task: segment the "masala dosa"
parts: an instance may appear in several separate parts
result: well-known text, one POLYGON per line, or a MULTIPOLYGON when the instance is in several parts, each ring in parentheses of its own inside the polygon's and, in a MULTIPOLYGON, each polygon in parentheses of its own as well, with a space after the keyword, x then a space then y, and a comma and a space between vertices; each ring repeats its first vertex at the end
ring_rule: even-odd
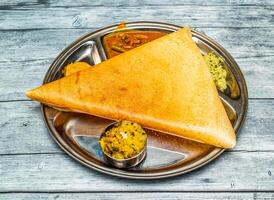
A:
POLYGON ((167 35, 103 62, 89 69, 77 72, 71 75, 39 87, 27 92, 27 96, 32 99, 48 105, 72 111, 85 113, 106 118, 120 120, 124 119, 136 122, 148 128, 171 134, 204 143, 224 148, 231 148, 235 146, 236 142, 235 134, 218 94, 209 70, 197 46, 192 40, 190 30, 185 28, 167 35))

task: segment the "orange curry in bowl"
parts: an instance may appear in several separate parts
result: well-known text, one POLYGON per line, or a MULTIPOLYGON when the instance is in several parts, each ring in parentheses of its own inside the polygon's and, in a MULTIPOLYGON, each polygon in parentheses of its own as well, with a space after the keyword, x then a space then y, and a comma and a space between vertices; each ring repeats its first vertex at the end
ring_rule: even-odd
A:
POLYGON ((163 36, 169 33, 164 32, 152 31, 151 31, 130 30, 126 31, 120 31, 108 34, 103 39, 103 43, 107 57, 108 58, 110 58, 137 47, 163 36))

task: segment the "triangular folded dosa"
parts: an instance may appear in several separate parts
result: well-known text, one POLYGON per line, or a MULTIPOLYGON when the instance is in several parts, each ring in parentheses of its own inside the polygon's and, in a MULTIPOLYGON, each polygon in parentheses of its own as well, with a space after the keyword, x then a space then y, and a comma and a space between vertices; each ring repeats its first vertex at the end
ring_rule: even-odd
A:
POLYGON ((189 29, 182 29, 117 56, 86 70, 80 71, 71 75, 39 87, 27 92, 27 96, 34 100, 56 107, 117 120, 126 119, 139 123, 145 127, 187 138, 193 140, 225 148, 231 148, 236 144, 235 134, 224 108, 220 100, 215 86, 208 68, 196 44, 192 41, 191 34, 189 29))

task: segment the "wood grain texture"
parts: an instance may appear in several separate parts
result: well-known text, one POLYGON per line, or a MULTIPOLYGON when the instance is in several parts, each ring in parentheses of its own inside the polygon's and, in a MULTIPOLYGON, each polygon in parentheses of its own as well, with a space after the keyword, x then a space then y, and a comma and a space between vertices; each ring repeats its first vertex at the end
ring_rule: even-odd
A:
POLYGON ((113 193, 110 192, 106 193, 14 193, 0 194, 0 199, 11 200, 23 199, 26 200, 40 199, 47 200, 86 200, 90 199, 111 200, 116 199, 123 200, 127 200, 129 199, 134 200, 138 200, 142 199, 151 200, 157 199, 158 200, 182 200, 180 199, 189 200, 215 200, 217 199, 224 200, 274 200, 274 193, 267 193, 245 192, 239 192, 235 193, 223 192, 206 193, 180 192, 169 193, 165 192, 138 193, 134 192, 126 193, 113 193))
MULTIPOLYGON (((0 154, 23 154, 46 153, 61 153, 63 152, 54 142, 50 137, 43 122, 40 110, 40 105, 36 102, 12 102, 0 103, 0 113, 4 113, 0 117, 0 154)), ((235 148, 230 151, 239 151, 243 152, 248 151, 254 152, 259 151, 274 151, 273 122, 274 124, 274 100, 249 100, 249 108, 246 120, 239 135, 237 144, 235 148)))
POLYGON ((22 8, 30 8, 53 7, 88 7, 101 6, 110 7, 141 6, 151 6, 155 5, 160 6, 165 6, 169 5, 173 6, 180 5, 195 5, 216 6, 216 5, 221 6, 232 6, 239 5, 243 6, 250 5, 261 6, 270 5, 274 5, 273 1, 267 0, 172 0, 174 1, 166 0, 130 0, 132 1, 124 0, 117 0, 113 1, 99 0, 94 1, 86 0, 77 1, 73 0, 57 1, 59 0, 45 0, 41 1, 37 0, 12 0, 14 1, 6 0, 2 0, 1 3, 0 9, 9 9, 7 10, 22 8))
POLYGON ((273 17, 274 11, 273 6, 245 6, 244 8, 237 6, 201 6, 181 5, 173 6, 154 6, 118 7, 107 7, 103 6, 95 7, 79 7, 75 8, 71 7, 67 7, 66 9, 57 7, 53 8, 22 9, 8 10, 2 10, 0 17, 0 29, 4 30, 13 29, 21 29, 72 28, 88 28, 101 27, 113 23, 123 21, 150 20, 165 21, 197 27, 273 27, 273 17))
MULTIPOLYGON (((27 99, 24 94, 26 90, 37 86, 41 84, 44 76, 52 61, 67 45, 80 36, 90 31, 86 29, 70 30, 44 30, 22 31, 0 31, 0 48, 5 49, 0 59, 0 85, 4 87, 0 87, 0 101, 15 100, 22 100, 27 99)), ((227 28, 223 29, 213 28, 199 28, 213 38, 226 48, 235 58, 243 72, 247 81, 250 98, 274 98, 274 67, 272 63, 274 62, 274 46, 270 36, 274 34, 274 29, 270 28, 264 29, 240 28, 227 28)))
MULTIPOLYGON (((96 30, 97 29, 69 29, 63 30, 35 30, 13 31, 0 31, 0 48, 5 50, 0 58, 0 62, 7 61, 18 61, 39 60, 41 59, 46 60, 55 58, 59 52, 79 37, 83 35, 96 30)), ((272 35, 274 35, 274 28, 262 28, 258 29, 248 28, 198 28, 198 30, 204 32, 219 43, 231 53, 234 58, 242 58, 272 56, 274 55, 274 45, 272 41, 272 35)), ((262 60, 264 58, 258 58, 258 60, 262 60)))
POLYGON ((274 152, 225 152, 222 156, 205 166, 191 173, 185 175, 167 179, 144 181, 122 179, 104 175, 81 165, 81 164, 62 154, 12 155, 0 156, 0 175, 1 179, 0 186, 0 192, 18 191, 25 192, 29 191, 36 192, 42 191, 45 192, 51 191, 52 192, 109 192, 114 191, 119 192, 134 191, 145 192, 156 191, 172 192, 181 191, 254 191, 259 190, 270 191, 274 191, 274 184, 273 186, 274 177, 272 174, 274 170, 273 160, 274 156, 274 152))

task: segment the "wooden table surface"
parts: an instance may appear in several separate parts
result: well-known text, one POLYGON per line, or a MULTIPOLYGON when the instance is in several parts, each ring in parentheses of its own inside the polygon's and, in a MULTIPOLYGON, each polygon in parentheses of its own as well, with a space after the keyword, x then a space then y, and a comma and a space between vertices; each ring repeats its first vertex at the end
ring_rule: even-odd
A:
POLYGON ((0 46, 1 50, 0 63, 0 199, 125 199, 258 199, 274 199, 274 1, 260 0, 187 0, 183 1, 159 0, 115 0, 111 1, 101 0, 69 0, 65 1, 51 0, 0 0, 0 46), (39 104, 28 100, 24 94, 26 90, 40 85, 49 66, 58 53, 70 43, 80 36, 101 27, 124 20, 128 21, 141 20, 165 21, 182 25, 188 25, 203 31, 222 45, 233 55, 243 72, 248 85, 249 97, 249 106, 246 121, 238 138, 237 146, 209 164, 189 174, 163 180, 145 181, 127 180, 104 175, 81 165, 69 157, 57 146, 49 135, 42 120, 39 104))

